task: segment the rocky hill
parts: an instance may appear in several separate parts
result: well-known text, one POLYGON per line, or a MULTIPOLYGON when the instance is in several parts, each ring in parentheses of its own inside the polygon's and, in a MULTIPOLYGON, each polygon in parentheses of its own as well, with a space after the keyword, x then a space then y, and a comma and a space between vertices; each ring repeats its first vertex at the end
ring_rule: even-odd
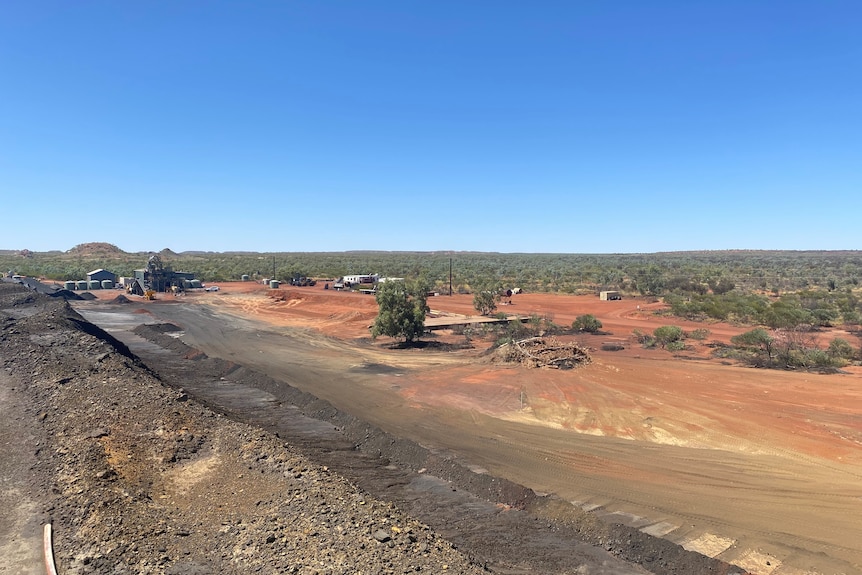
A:
POLYGON ((91 242, 79 244, 67 251, 66 254, 84 258, 121 258, 129 255, 118 247, 112 244, 103 242, 91 242))

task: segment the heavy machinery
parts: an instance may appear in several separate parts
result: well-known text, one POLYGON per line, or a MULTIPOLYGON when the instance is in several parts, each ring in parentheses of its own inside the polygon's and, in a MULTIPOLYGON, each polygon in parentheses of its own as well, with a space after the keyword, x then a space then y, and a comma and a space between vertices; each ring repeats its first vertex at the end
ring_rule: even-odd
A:
POLYGON ((311 278, 299 275, 296 275, 291 279, 290 284, 293 286, 298 286, 302 287, 309 286, 315 286, 317 281, 311 278))
POLYGON ((147 289, 144 293, 143 297, 147 300, 155 300, 155 296, 156 292, 152 289, 147 289))

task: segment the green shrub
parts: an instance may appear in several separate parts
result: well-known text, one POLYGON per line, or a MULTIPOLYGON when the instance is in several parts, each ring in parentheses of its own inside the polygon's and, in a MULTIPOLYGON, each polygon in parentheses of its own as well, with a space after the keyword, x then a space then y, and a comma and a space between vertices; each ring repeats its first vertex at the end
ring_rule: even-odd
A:
POLYGON ((851 360, 856 356, 856 352, 853 348, 850 343, 842 338, 835 338, 829 344, 827 352, 831 357, 846 360, 851 360))
POLYGON ((585 314, 577 317, 572 324, 572 330, 577 331, 591 333, 596 333, 601 329, 603 325, 600 320, 591 314, 585 314))
POLYGON ((670 344, 684 339, 684 332, 680 327, 671 325, 661 326, 654 330, 653 335, 656 341, 662 348, 666 348, 670 344))
POLYGON ((632 332, 633 337, 637 343, 641 345, 645 348, 653 348, 656 344, 656 340, 652 335, 644 333, 637 329, 632 332))
POLYGON ((707 339, 711 333, 710 330, 703 328, 698 328, 687 334, 687 337, 699 341, 703 341, 707 339))
POLYGON ((830 356, 826 351, 818 349, 812 349, 808 349, 798 350, 794 355, 794 359, 798 360, 798 367, 815 368, 840 367, 846 365, 846 360, 830 356))

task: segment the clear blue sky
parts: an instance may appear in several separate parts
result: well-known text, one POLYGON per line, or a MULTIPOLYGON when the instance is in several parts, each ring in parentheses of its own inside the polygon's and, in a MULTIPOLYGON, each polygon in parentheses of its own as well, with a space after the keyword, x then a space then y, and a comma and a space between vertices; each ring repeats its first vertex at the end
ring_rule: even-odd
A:
POLYGON ((82 242, 107 241, 129 252, 162 249, 228 251, 454 250, 595 253, 714 249, 862 249, 862 2, 848 1, 739 0, 497 1, 252 1, 42 2, 0 2, 0 249, 66 250, 82 242))

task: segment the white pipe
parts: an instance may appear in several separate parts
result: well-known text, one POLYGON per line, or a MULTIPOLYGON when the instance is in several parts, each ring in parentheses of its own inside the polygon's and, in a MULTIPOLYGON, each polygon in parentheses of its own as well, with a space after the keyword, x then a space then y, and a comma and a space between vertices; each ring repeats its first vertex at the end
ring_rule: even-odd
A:
POLYGON ((46 570, 48 575, 57 575, 56 564, 55 566, 52 541, 52 528, 50 522, 44 526, 43 537, 43 547, 46 570))

